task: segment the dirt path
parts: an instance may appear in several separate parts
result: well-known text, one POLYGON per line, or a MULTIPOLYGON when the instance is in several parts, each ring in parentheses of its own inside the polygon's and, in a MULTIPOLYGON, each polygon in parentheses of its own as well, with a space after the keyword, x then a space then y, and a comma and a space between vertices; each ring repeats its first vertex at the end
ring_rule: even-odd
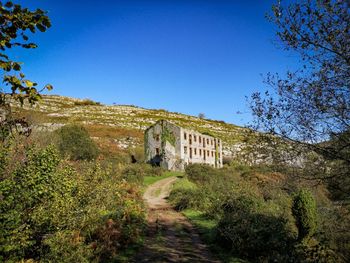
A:
POLYGON ((218 260, 214 260, 207 248, 201 241, 198 235, 193 227, 183 215, 173 210, 166 200, 173 184, 177 179, 176 177, 169 177, 155 183, 148 187, 144 194, 144 198, 148 206, 148 231, 144 246, 134 259, 133 262, 201 262, 219 262, 218 260))

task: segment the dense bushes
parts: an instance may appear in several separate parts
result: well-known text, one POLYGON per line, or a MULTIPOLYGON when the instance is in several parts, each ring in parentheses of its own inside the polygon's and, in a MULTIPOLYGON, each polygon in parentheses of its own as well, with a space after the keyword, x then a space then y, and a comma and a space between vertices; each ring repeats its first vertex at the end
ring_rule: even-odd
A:
POLYGON ((98 155, 98 148, 94 141, 90 137, 87 131, 84 127, 76 125, 66 125, 56 131, 58 136, 57 141, 58 148, 60 152, 63 156, 68 156, 72 160, 94 160, 98 155))
POLYGON ((122 180, 121 175, 113 174, 108 170, 103 170, 98 164, 90 163, 80 163, 74 168, 61 160, 57 151, 52 145, 44 149, 39 149, 33 146, 29 147, 21 144, 13 147, 1 148, 0 160, 2 169, 0 185, 0 261, 16 262, 25 259, 30 259, 55 262, 89 262, 106 261, 115 257, 119 251, 128 245, 139 241, 143 230, 145 216, 142 199, 138 186, 122 180))
POLYGON ((244 258, 263 260, 267 258, 277 260, 281 260, 288 251, 288 249, 293 241, 293 232, 288 229, 287 220, 283 215, 276 215, 269 209, 268 204, 264 204, 263 200, 255 199, 244 196, 228 200, 224 205, 224 213, 218 224, 218 234, 217 239, 220 244, 228 249, 234 254, 244 258))
POLYGON ((207 204, 207 198, 204 191, 203 191, 194 184, 186 179, 180 180, 176 182, 171 192, 169 197, 169 201, 174 204, 175 209, 180 211, 188 208, 197 209, 203 209, 207 204))
MULTIPOLYGON (((213 242, 232 255, 251 261, 266 262, 274 261, 283 262, 342 262, 342 257, 347 258, 346 245, 334 243, 339 242, 330 232, 330 225, 322 221, 322 226, 317 227, 316 218, 319 213, 321 218, 332 211, 330 202, 327 209, 317 208, 313 194, 307 190, 298 190, 299 185, 293 182, 283 174, 274 172, 272 168, 259 166, 253 167, 248 167, 240 165, 228 166, 220 170, 204 165, 195 164, 187 166, 185 179, 177 182, 170 196, 170 200, 177 209, 193 209, 199 211, 209 220, 216 220, 215 234, 216 238, 213 242)), ((321 197, 326 205, 326 196, 323 192, 317 194, 316 197, 321 197)), ((346 239, 345 234, 341 239, 350 244, 346 239)), ((336 225, 337 220, 329 218, 336 225)), ((339 238, 340 234, 334 234, 339 238)))
POLYGON ((208 165, 200 164, 194 164, 186 167, 185 171, 188 178, 192 181, 199 184, 210 182, 213 178, 213 174, 217 173, 216 172, 216 169, 208 165))

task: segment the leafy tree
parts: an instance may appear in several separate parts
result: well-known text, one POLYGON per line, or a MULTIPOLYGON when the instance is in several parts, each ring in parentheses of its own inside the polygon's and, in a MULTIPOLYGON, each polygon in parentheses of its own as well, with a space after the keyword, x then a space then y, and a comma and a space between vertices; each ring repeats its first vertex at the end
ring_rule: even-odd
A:
POLYGON ((350 127, 350 6, 348 1, 316 1, 308 0, 306 1, 298 1, 287 6, 282 5, 281 1, 272 7, 273 13, 269 18, 277 27, 277 35, 279 42, 285 50, 297 52, 300 56, 301 62, 301 68, 293 72, 289 71, 283 76, 269 73, 265 81, 270 89, 264 94, 257 92, 252 95, 251 106, 255 119, 254 128, 286 139, 298 146, 298 150, 311 150, 320 154, 323 158, 325 164, 329 167, 329 162, 337 161, 337 166, 341 165, 342 169, 320 169, 320 161, 314 163, 319 169, 308 170, 313 177, 317 176, 321 178, 344 178, 349 176, 350 158, 349 152, 350 146, 349 136, 343 136, 349 133, 350 127), (322 175, 316 175, 317 171, 322 171, 322 175))
POLYGON ((204 113, 199 113, 198 116, 198 118, 203 119, 207 118, 206 117, 204 113))
POLYGON ((22 71, 22 63, 11 59, 7 54, 7 50, 17 47, 28 49, 37 48, 36 44, 29 41, 29 36, 37 31, 44 32, 51 26, 50 19, 43 10, 39 9, 32 11, 10 1, 4 2, 0 0, 0 68, 2 72, 1 76, 3 85, 0 88, 0 118, 1 138, 3 141, 15 126, 26 126, 23 120, 11 119, 10 99, 17 101, 22 105, 26 101, 33 104, 40 99, 40 91, 46 89, 51 90, 52 86, 48 84, 42 89, 38 91, 36 83, 26 78, 22 71))

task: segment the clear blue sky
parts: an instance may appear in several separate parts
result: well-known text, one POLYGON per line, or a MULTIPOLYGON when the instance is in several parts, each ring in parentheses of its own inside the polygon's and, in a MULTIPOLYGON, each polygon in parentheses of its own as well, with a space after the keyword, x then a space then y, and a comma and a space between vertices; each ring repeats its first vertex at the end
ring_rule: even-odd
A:
POLYGON ((270 12, 273 1, 267 0, 238 1, 211 0, 183 0, 135 1, 131 0, 117 1, 61 0, 57 1, 45 0, 24 0, 18 2, 31 8, 39 7, 48 11, 53 25, 47 33, 38 33, 33 39, 39 46, 37 50, 24 51, 16 50, 15 58, 25 63, 23 68, 28 78, 37 81, 41 86, 50 83, 54 86, 53 94, 92 99, 107 104, 131 104, 148 108, 160 108, 192 115, 203 112, 208 118, 222 120, 240 125, 246 124, 250 117, 245 97, 258 90, 264 90, 262 74, 269 72, 283 72, 296 66, 296 58, 275 46, 274 27, 264 17, 266 12, 270 12), (245 114, 236 114, 238 110, 245 114))

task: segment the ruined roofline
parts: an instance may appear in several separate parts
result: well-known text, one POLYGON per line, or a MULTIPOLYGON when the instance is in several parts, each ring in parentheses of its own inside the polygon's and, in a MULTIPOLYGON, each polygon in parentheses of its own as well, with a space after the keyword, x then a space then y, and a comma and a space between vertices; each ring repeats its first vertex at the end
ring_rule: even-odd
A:
POLYGON ((152 128, 159 123, 164 122, 166 122, 172 125, 187 131, 188 132, 192 132, 200 134, 203 136, 208 136, 208 137, 221 140, 219 137, 215 137, 215 136, 203 133, 196 130, 186 128, 172 122, 168 120, 164 119, 161 119, 157 121, 152 125, 150 126, 145 130, 145 133, 149 131, 148 130, 152 128))
POLYGON ((168 120, 164 119, 159 119, 161 120, 158 120, 153 124, 146 129, 145 132, 146 132, 150 129, 152 128, 159 123, 164 122, 170 123, 172 125, 182 128, 182 127, 176 124, 175 124, 172 122, 168 120))

